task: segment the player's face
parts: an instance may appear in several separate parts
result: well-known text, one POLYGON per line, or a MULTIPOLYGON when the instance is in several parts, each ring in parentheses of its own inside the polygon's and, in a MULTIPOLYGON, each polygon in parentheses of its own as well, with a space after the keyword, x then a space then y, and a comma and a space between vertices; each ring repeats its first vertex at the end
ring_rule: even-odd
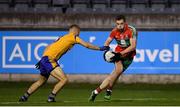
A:
POLYGON ((119 20, 116 20, 116 25, 117 29, 122 30, 124 29, 125 23, 123 19, 119 20))

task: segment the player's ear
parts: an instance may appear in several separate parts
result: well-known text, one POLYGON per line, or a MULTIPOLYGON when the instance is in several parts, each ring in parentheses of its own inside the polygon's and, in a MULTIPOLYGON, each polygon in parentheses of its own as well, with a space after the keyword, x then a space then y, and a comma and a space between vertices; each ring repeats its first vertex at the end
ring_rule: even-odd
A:
POLYGON ((79 36, 80 32, 80 29, 77 29, 76 33, 77 31, 76 36, 79 36))
POLYGON ((77 37, 79 37, 79 34, 74 35, 77 37))

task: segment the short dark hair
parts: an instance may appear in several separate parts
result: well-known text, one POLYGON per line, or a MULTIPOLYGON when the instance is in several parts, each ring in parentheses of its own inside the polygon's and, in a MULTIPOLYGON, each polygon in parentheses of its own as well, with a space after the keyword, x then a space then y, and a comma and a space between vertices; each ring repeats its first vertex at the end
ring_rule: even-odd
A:
POLYGON ((116 16, 115 20, 119 20, 123 19, 125 23, 126 21, 126 19, 124 15, 120 15, 116 16))
POLYGON ((80 29, 80 27, 78 25, 74 24, 73 24, 68 28, 70 29, 75 28, 80 29))

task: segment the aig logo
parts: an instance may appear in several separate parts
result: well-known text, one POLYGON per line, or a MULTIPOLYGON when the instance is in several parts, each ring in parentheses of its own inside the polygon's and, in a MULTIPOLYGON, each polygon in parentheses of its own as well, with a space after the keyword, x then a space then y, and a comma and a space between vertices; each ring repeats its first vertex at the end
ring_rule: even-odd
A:
POLYGON ((2 68, 34 68, 34 64, 40 59, 44 50, 47 45, 51 43, 56 39, 59 37, 51 36, 52 37, 46 36, 3 36, 2 39, 2 68))

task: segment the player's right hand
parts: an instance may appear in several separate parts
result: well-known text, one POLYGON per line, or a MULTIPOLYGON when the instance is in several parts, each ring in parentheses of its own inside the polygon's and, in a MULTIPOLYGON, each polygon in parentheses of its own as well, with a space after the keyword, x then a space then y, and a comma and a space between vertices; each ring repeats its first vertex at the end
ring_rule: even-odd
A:
POLYGON ((40 60, 39 62, 35 64, 36 69, 40 69, 40 60))
POLYGON ((100 48, 100 51, 107 51, 111 48, 108 46, 103 46, 98 48, 100 48))

